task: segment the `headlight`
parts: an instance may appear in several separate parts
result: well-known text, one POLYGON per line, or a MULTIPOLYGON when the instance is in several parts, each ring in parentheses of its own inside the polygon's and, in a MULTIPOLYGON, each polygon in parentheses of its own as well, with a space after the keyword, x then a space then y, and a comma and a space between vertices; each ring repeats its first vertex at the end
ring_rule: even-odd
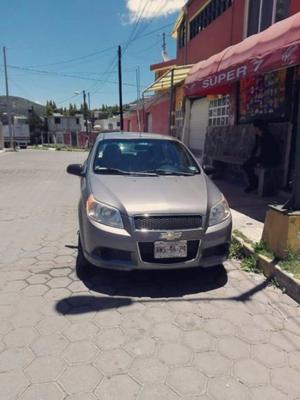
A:
POLYGON ((122 219, 120 212, 116 209, 112 207, 103 204, 96 201, 92 195, 90 195, 87 201, 86 205, 87 213, 88 217, 95 221, 100 223, 106 225, 117 228, 124 228, 123 224, 122 219))
POLYGON ((212 207, 210 211, 209 222, 209 226, 212 226, 220 223, 227 219, 230 215, 230 209, 228 204, 225 198, 222 199, 222 200, 212 207))

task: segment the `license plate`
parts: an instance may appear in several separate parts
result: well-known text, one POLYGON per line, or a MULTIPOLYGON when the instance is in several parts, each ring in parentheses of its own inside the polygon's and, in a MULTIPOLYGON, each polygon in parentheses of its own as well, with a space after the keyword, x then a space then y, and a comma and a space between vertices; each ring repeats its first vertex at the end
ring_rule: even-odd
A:
POLYGON ((183 258, 187 257, 187 241, 176 241, 174 242, 155 242, 154 245, 154 258, 157 259, 178 258, 183 258))

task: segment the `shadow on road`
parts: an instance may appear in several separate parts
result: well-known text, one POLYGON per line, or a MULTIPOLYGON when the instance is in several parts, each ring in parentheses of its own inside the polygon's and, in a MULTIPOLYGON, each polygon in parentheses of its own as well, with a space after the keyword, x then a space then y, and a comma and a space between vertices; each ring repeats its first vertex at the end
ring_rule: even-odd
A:
POLYGON ((77 276, 84 284, 88 289, 101 294, 116 296, 161 298, 180 297, 185 295, 189 295, 208 291, 219 288, 225 285, 228 279, 227 273, 223 265, 208 269, 195 268, 178 270, 165 270, 161 271, 157 270, 133 271, 128 272, 107 270, 94 267, 88 269, 83 267, 77 258, 76 267, 77 276))
POLYGON ((100 294, 99 297, 88 295, 83 295, 73 296, 59 300, 56 305, 56 310, 61 314, 67 315, 82 314, 97 311, 101 311, 128 306, 138 302, 147 303, 154 303, 166 299, 172 299, 172 302, 187 301, 191 302, 212 301, 229 301, 246 302, 250 300, 253 295, 267 287, 271 279, 271 277, 247 291, 237 296, 228 297, 198 296, 197 295, 217 289, 226 285, 228 278, 226 270, 223 265, 208 269, 192 268, 194 269, 171 270, 159 271, 155 270, 123 272, 94 268, 84 268, 77 258, 76 267, 77 277, 83 282, 87 289, 100 294), (182 297, 189 294, 188 298, 182 297), (195 298, 190 296, 195 294, 195 298))
POLYGON ((134 302, 131 298, 104 297, 100 297, 79 295, 68 298, 62 299, 58 301, 55 308, 59 314, 68 315, 75 315, 108 310, 132 305, 134 302))
MULTIPOLYGON (((59 300, 56 305, 56 309, 60 314, 67 315, 72 315, 83 314, 93 312, 105 311, 105 310, 124 307, 132 305, 135 303, 153 303, 160 302, 162 298, 152 298, 134 299, 127 297, 102 297, 78 295, 59 300)), ((251 289, 237 296, 227 297, 214 297, 206 296, 208 297, 182 298, 172 298, 172 302, 188 301, 189 302, 216 301, 214 302, 223 301, 230 301, 245 302, 250 301, 254 294, 264 289, 269 285, 271 278, 267 278, 265 281, 257 285, 251 289)))

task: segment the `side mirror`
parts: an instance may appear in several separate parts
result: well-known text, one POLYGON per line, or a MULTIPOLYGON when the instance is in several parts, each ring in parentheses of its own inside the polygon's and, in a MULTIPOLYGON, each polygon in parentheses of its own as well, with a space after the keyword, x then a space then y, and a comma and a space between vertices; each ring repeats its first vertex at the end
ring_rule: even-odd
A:
POLYGON ((67 168, 67 173, 77 176, 81 176, 80 177, 84 176, 83 167, 81 164, 69 164, 67 168))
POLYGON ((211 175, 215 173, 216 171, 216 170, 213 166, 209 165, 203 165, 203 167, 202 167, 204 171, 207 175, 211 175))

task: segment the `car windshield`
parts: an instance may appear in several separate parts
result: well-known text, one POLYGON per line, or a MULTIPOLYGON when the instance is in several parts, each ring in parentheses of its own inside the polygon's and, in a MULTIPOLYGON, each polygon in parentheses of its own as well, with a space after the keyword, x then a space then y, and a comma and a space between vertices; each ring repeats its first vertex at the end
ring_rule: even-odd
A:
POLYGON ((94 172, 100 174, 120 174, 163 175, 193 175, 201 173, 199 168, 194 160, 182 144, 176 141, 161 139, 153 139, 137 138, 135 139, 109 139, 100 141, 97 147, 94 162, 94 172))

